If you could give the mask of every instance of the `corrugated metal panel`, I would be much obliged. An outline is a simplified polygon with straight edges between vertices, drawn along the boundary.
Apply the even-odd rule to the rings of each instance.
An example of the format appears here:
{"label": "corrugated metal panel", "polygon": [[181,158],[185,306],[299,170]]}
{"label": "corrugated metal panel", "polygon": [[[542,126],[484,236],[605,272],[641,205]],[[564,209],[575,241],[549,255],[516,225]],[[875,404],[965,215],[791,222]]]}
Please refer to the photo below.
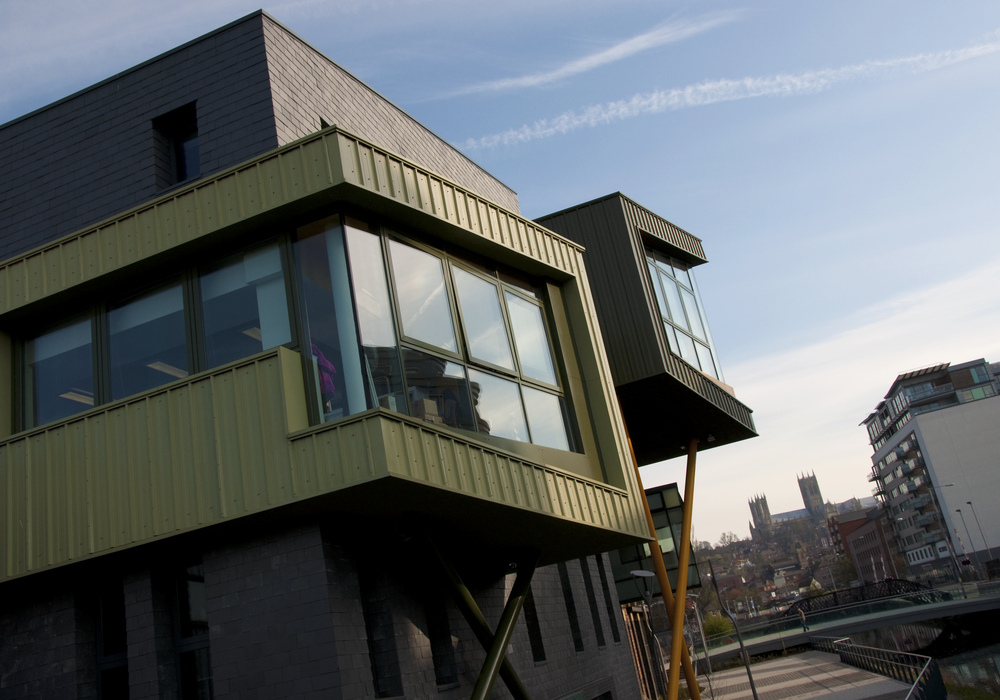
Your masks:
{"label": "corrugated metal panel", "polygon": [[[556,234],[499,207],[431,173],[333,127],[160,198],[109,220],[0,264],[0,315],[250,218],[343,183],[349,183],[434,216],[476,236],[532,258],[564,273],[573,273],[567,266],[571,244]],[[517,228],[530,240],[527,246],[511,240],[504,232]]]}
{"label": "corrugated metal panel", "polygon": [[531,463],[433,429],[424,424],[404,419],[395,421],[383,415],[381,419],[382,438],[386,451],[386,465],[389,473],[505,505],[526,509],[596,526],[645,536],[645,522],[636,502],[625,491],[550,467]]}
{"label": "corrugated metal panel", "polygon": [[618,196],[627,221],[632,228],[641,230],[694,257],[682,256],[692,263],[697,264],[707,262],[701,240],[623,195]]}
{"label": "corrugated metal panel", "polygon": [[0,482],[5,488],[0,503],[2,578],[11,578],[387,477],[402,478],[505,505],[637,536],[645,535],[637,499],[624,490],[505,454],[402,416],[375,411],[342,422],[299,431],[305,398],[300,360],[294,352],[281,348],[0,442]]}

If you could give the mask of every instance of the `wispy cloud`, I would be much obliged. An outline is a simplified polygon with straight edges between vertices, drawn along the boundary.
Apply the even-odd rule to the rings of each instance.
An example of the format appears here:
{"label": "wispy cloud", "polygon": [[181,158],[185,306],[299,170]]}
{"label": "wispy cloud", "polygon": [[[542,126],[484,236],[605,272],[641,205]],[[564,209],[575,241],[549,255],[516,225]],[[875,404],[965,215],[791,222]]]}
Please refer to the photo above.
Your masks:
{"label": "wispy cloud", "polygon": [[477,84],[451,92],[448,96],[538,87],[578,75],[666,44],[680,41],[738,19],[743,13],[736,11],[713,13],[696,18],[666,23],[644,33],[621,42],[606,49],[569,62],[553,70],[512,78],[508,78]]}
{"label": "wispy cloud", "polygon": [[[865,482],[871,455],[866,433],[858,424],[874,408],[898,373],[941,362],[958,363],[984,357],[992,362],[1000,359],[1000,289],[995,282],[1000,276],[1000,259],[993,259],[940,283],[894,297],[853,314],[841,322],[838,329],[822,341],[756,357],[726,368],[726,378],[734,384],[739,398],[752,407],[760,437],[707,452],[701,457],[701,494],[707,494],[695,508],[699,538],[716,540],[720,532],[732,530],[745,535],[749,511],[745,504],[750,493],[767,492],[772,512],[802,508],[793,472],[802,470],[816,473],[825,498],[839,502],[853,496],[870,496],[870,485]],[[683,459],[643,468],[643,481],[648,485],[683,479]]]}
{"label": "wispy cloud", "polygon": [[639,116],[758,97],[789,96],[815,93],[849,81],[891,76],[902,72],[917,73],[928,72],[995,53],[1000,51],[1000,39],[966,48],[885,60],[875,60],[848,66],[793,74],[708,81],[684,87],[638,94],[629,99],[593,105],[580,110],[569,111],[550,119],[541,119],[532,124],[475,139],[471,138],[457,146],[467,151],[521,143],[568,133],[581,128],[605,125]]}

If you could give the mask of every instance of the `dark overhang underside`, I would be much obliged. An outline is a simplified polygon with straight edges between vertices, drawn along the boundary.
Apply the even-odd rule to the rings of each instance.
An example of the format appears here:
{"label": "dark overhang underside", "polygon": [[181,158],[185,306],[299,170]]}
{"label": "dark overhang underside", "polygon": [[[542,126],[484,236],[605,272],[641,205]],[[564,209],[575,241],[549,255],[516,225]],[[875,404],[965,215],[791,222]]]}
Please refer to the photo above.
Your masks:
{"label": "dark overhang underside", "polygon": [[752,426],[744,423],[692,390],[680,381],[667,373],[616,387],[623,414],[638,462],[641,466],[685,455],[690,438],[698,438],[700,451],[747,439],[757,435]]}

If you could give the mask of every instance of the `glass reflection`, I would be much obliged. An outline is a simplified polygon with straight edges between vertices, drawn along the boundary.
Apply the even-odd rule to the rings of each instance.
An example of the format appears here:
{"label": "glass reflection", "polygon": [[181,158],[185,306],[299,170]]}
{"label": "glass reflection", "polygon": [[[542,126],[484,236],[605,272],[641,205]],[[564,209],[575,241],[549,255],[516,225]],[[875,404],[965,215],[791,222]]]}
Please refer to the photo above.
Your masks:
{"label": "glass reflection", "polygon": [[309,349],[320,414],[323,420],[333,420],[365,410],[367,406],[352,296],[348,273],[343,231],[336,216],[300,228],[294,248],[299,273],[306,338],[303,344]]}
{"label": "glass reflection", "polygon": [[504,321],[497,286],[461,269],[454,267],[454,278],[464,326],[472,357],[508,370],[514,370],[513,359]]}
{"label": "glass reflection", "polygon": [[403,334],[407,336],[451,352],[457,352],[458,348],[445,281],[442,261],[435,256],[390,239],[389,245],[396,295],[398,302]]}
{"label": "glass reflection", "polygon": [[524,385],[522,388],[529,427],[531,432],[531,442],[541,445],[567,451],[571,449],[568,436],[561,399],[557,396]]}
{"label": "glass reflection", "polygon": [[711,351],[708,347],[699,343],[696,343],[696,349],[702,371],[717,379],[718,377]]}
{"label": "glass reflection", "polygon": [[25,415],[30,418],[30,427],[55,421],[94,406],[94,396],[91,321],[87,318],[70,322],[28,341],[25,345],[26,387],[28,391]]}
{"label": "glass reflection", "polygon": [[202,275],[200,284],[207,368],[215,367],[291,341],[284,277],[277,243],[272,243],[229,257],[213,270]]}
{"label": "glass reflection", "polygon": [[691,337],[683,333],[677,333],[677,338],[680,348],[680,355],[685,361],[695,367],[699,366],[695,344]]}
{"label": "glass reflection", "polygon": [[553,385],[557,384],[555,370],[542,316],[541,308],[507,291],[505,295],[512,326],[512,332],[523,376]]}
{"label": "glass reflection", "polygon": [[407,413],[404,385],[386,278],[381,245],[378,236],[367,231],[367,224],[349,219],[345,231],[350,259],[353,287],[362,346],[365,376],[370,394],[379,406],[402,413]]}
{"label": "glass reflection", "polygon": [[663,279],[663,287],[667,300],[670,313],[670,319],[674,324],[687,331],[688,326],[683,309],[676,282],[670,279]]}
{"label": "glass reflection", "polygon": [[513,382],[475,370],[469,370],[469,376],[479,432],[496,436],[525,442],[529,441],[528,431],[518,385]]}
{"label": "glass reflection", "polygon": [[184,314],[183,294],[180,283],[174,283],[148,293],[108,312],[111,395],[112,400],[132,395],[187,376],[189,372]]}
{"label": "glass reflection", "polygon": [[411,415],[426,421],[472,431],[476,430],[476,423],[473,417],[468,382],[463,365],[404,347],[403,354],[406,380],[411,410]]}
{"label": "glass reflection", "polygon": [[705,331],[700,316],[694,295],[689,291],[682,289],[682,298],[689,322],[689,326],[692,333],[699,339],[706,340]]}

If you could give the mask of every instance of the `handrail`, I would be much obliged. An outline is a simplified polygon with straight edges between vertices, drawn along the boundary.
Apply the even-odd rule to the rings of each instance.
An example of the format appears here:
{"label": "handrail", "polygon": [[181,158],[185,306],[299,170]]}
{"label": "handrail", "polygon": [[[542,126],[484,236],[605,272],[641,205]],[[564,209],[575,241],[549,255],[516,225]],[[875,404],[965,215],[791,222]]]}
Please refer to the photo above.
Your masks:
{"label": "handrail", "polygon": [[841,662],[881,675],[911,684],[906,700],[946,700],[947,694],[937,663],[932,657],[910,653],[856,645],[848,638],[820,637],[810,637],[810,642],[817,650],[835,653],[840,657]]}

